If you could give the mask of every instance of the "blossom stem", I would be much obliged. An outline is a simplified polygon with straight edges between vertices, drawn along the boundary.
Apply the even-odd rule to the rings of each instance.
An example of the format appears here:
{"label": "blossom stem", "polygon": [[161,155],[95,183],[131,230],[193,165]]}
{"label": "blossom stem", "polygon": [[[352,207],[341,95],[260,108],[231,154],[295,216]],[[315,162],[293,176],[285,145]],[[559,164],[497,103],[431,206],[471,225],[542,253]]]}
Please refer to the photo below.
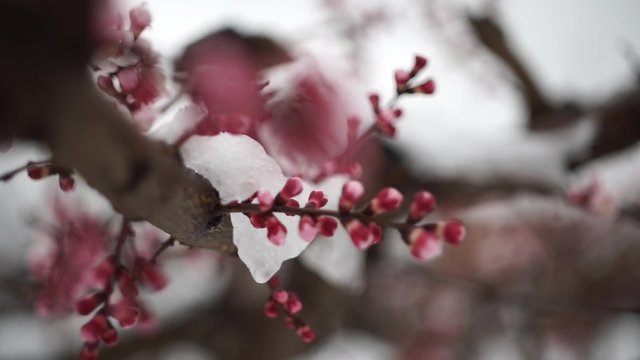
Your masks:
{"label": "blossom stem", "polygon": [[16,175],[21,172],[27,170],[29,167],[34,166],[53,165],[53,163],[52,159],[46,159],[48,160],[36,161],[28,161],[26,164],[15,169],[7,172],[0,176],[0,181],[6,182],[10,180]]}
{"label": "blossom stem", "polygon": [[170,238],[162,242],[160,246],[152,256],[149,260],[149,263],[155,265],[160,254],[161,254],[170,247],[174,245],[176,241],[174,237],[170,237]]}

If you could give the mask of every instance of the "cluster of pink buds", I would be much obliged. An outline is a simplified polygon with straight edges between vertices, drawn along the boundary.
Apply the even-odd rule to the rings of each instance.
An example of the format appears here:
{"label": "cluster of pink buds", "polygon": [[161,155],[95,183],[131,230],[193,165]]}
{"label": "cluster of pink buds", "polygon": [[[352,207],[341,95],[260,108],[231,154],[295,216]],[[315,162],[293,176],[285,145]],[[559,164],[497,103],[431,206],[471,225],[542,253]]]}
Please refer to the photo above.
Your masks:
{"label": "cluster of pink buds", "polygon": [[364,206],[357,206],[365,194],[364,186],[356,180],[347,181],[343,186],[337,211],[321,209],[329,201],[322,191],[312,191],[305,206],[301,207],[299,203],[291,198],[302,193],[302,181],[295,177],[289,179],[282,189],[275,197],[266,191],[258,191],[245,201],[228,204],[220,209],[224,212],[243,212],[249,219],[255,228],[267,228],[267,237],[274,245],[283,245],[288,229],[275,217],[274,212],[300,216],[299,233],[301,238],[307,241],[313,241],[318,235],[329,236],[335,235],[339,221],[348,233],[354,245],[359,249],[364,250],[382,241],[384,228],[394,228],[399,231],[414,257],[423,260],[430,259],[441,253],[444,242],[454,245],[458,244],[465,238],[465,226],[458,220],[441,221],[434,223],[421,223],[424,218],[435,209],[435,197],[427,191],[419,191],[414,197],[409,209],[409,213],[404,222],[394,222],[382,215],[398,212],[405,198],[397,189],[389,187],[383,189]]}
{"label": "cluster of pink buds", "polygon": [[164,76],[158,65],[158,56],[151,48],[150,44],[139,36],[151,24],[151,16],[146,6],[142,5],[130,10],[129,15],[130,25],[128,30],[124,28],[124,23],[122,16],[118,14],[102,28],[102,45],[92,66],[93,70],[98,73],[97,84],[102,91],[114,99],[131,113],[137,126],[144,131],[150,127],[155,119],[156,113],[147,106],[156,101],[164,92]]}
{"label": "cluster of pink buds", "polygon": [[607,191],[597,179],[592,179],[592,180],[583,185],[570,189],[567,193],[567,199],[569,203],[582,208],[594,214],[599,215],[608,216],[615,215],[617,211],[613,197],[611,193]]}
{"label": "cluster of pink buds", "polygon": [[264,311],[266,318],[275,319],[282,313],[284,317],[285,322],[289,328],[294,329],[303,342],[308,343],[312,342],[315,338],[315,334],[309,325],[305,324],[297,314],[302,310],[303,304],[296,293],[280,288],[280,278],[276,275],[270,279],[267,283],[271,291],[271,295],[265,304]]}
{"label": "cluster of pink buds", "polygon": [[[95,291],[76,302],[76,312],[83,316],[93,314],[90,320],[82,326],[81,333],[85,343],[81,353],[81,360],[98,359],[98,349],[100,342],[108,346],[114,345],[118,339],[118,333],[111,319],[115,319],[122,328],[130,328],[140,322],[147,323],[151,322],[151,316],[147,308],[138,298],[139,291],[138,287],[141,283],[153,291],[159,291],[167,285],[167,279],[163,272],[156,266],[154,260],[149,261],[136,257],[131,271],[119,259],[119,254],[114,254],[101,261],[93,270],[91,276]],[[117,288],[120,298],[115,302],[112,296]]]}
{"label": "cluster of pink buds", "polygon": [[27,168],[27,173],[30,178],[34,180],[39,180],[54,175],[58,175],[58,181],[60,189],[66,192],[74,190],[75,185],[75,181],[72,175],[74,173],[69,170],[55,165],[49,164],[42,165],[32,165]]}

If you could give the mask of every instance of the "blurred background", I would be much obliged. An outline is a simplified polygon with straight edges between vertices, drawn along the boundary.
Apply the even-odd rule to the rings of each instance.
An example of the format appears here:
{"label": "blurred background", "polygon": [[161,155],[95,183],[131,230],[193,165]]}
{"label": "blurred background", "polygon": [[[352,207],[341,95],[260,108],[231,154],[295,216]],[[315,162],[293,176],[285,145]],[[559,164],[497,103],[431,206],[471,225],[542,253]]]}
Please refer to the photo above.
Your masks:
{"label": "blurred background", "polygon": [[[469,237],[460,247],[447,249],[442,257],[426,264],[411,259],[401,241],[387,241],[363,255],[352,247],[348,239],[317,241],[299,258],[285,263],[280,273],[285,288],[298,292],[304,303],[302,316],[317,332],[317,341],[307,346],[279,320],[265,319],[262,306],[269,295],[267,288],[254,282],[241,261],[209,252],[173,248],[164,259],[170,276],[169,286],[158,294],[144,294],[159,324],[155,328],[124,330],[119,344],[102,352],[103,359],[293,359],[297,360],[476,359],[640,359],[640,269],[640,104],[640,2],[633,0],[372,0],[277,1],[149,0],[153,25],[144,35],[170,64],[192,41],[227,25],[244,32],[266,35],[286,46],[292,53],[313,63],[364,100],[371,90],[388,100],[395,91],[393,71],[411,66],[415,53],[429,57],[427,75],[438,83],[435,96],[402,98],[398,105],[405,111],[395,139],[370,144],[364,181],[369,189],[394,185],[406,194],[424,188],[434,192],[440,205],[434,218],[455,217],[466,222]],[[33,309],[35,287],[28,270],[28,259],[43,251],[33,219],[44,222],[53,217],[49,205],[56,190],[55,181],[32,182],[23,174],[0,186],[0,359],[74,359],[81,344],[78,330],[85,320],[77,316],[55,320],[39,317]],[[17,143],[0,157],[0,172],[46,157],[46,151],[31,143]],[[109,204],[82,184],[67,200],[81,202],[88,213],[109,214]],[[140,4],[136,1],[122,1],[123,9]]]}

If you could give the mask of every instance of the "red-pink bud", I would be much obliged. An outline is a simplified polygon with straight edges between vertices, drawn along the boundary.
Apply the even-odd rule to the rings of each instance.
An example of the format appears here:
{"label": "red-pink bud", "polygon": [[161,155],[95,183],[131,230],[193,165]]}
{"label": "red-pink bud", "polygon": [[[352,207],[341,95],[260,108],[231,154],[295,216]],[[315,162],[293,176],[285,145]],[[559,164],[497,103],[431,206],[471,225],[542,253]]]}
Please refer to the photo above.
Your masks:
{"label": "red-pink bud", "polygon": [[102,287],[106,286],[110,281],[115,272],[116,267],[114,258],[111,256],[101,261],[97,266],[92,269],[91,277],[96,286]]}
{"label": "red-pink bud", "polygon": [[431,80],[426,81],[426,82],[415,87],[414,90],[419,93],[429,94],[433,94],[434,93],[436,89],[435,82]]}
{"label": "red-pink bud", "polygon": [[278,200],[284,203],[288,200],[300,194],[303,190],[303,183],[301,179],[297,177],[293,177],[288,179],[286,183],[278,195]]}
{"label": "red-pink bud", "polygon": [[328,200],[328,199],[325,194],[321,191],[312,191],[309,196],[308,202],[306,206],[306,207],[310,208],[317,209],[321,208],[327,204]]}
{"label": "red-pink bud", "polygon": [[357,179],[361,177],[362,175],[362,167],[360,163],[358,162],[353,162],[346,166],[345,173],[352,179]]}
{"label": "red-pink bud", "polygon": [[256,196],[258,200],[260,208],[262,211],[266,211],[270,210],[273,206],[275,200],[272,194],[268,191],[264,190],[261,190],[256,193]]}
{"label": "red-pink bud", "polygon": [[98,360],[99,356],[98,344],[93,344],[85,343],[80,353],[80,360]]}
{"label": "red-pink bud", "polygon": [[278,303],[282,304],[286,303],[289,298],[289,295],[287,291],[280,289],[272,292],[272,298]]}
{"label": "red-pink bud", "polygon": [[403,195],[395,188],[387,187],[382,190],[372,199],[370,203],[369,208],[374,214],[384,213],[394,211],[398,209],[402,203],[403,199]]}
{"label": "red-pink bud", "polygon": [[119,289],[123,296],[124,297],[130,300],[134,299],[138,294],[138,289],[135,283],[135,281],[131,275],[127,270],[123,270],[120,274],[118,282]]}
{"label": "red-pink bud", "polygon": [[379,112],[380,108],[380,98],[378,94],[373,94],[369,95],[369,100],[376,114]]}
{"label": "red-pink bud", "polygon": [[318,219],[317,226],[320,232],[323,236],[333,236],[338,226],[338,222],[333,218],[325,216],[319,216]]}
{"label": "red-pink bud", "polygon": [[314,341],[316,336],[314,332],[309,325],[305,325],[300,327],[296,331],[298,335],[304,343],[310,343]]}
{"label": "red-pink bud", "polygon": [[300,237],[304,240],[309,242],[313,241],[316,237],[319,231],[316,224],[316,220],[311,216],[305,215],[300,218],[299,229]]}
{"label": "red-pink bud", "polygon": [[407,241],[408,241],[412,255],[416,258],[422,260],[429,260],[440,255],[442,252],[442,242],[431,232],[419,227],[415,227],[409,232]]}
{"label": "red-pink bud", "polygon": [[416,223],[422,219],[428,214],[434,210],[436,205],[436,199],[430,192],[426,191],[418,191],[415,195],[411,204],[409,212],[408,221],[410,223]]}
{"label": "red-pink bud", "polygon": [[134,91],[137,87],[140,81],[140,71],[137,67],[131,66],[122,69],[117,72],[116,77],[120,86],[121,92],[124,94],[128,94]]}
{"label": "red-pink bud", "polygon": [[298,313],[302,310],[303,306],[303,305],[299,298],[297,294],[293,292],[290,292],[286,303],[285,306],[287,313],[294,315]]}
{"label": "red-pink bud", "polygon": [[270,216],[266,223],[267,230],[267,234],[269,241],[275,245],[279,246],[284,244],[286,238],[287,232],[286,227],[274,216]]}
{"label": "red-pink bud", "polygon": [[277,317],[279,312],[279,308],[276,302],[271,300],[270,300],[265,303],[264,309],[264,313],[267,318],[273,319]]}
{"label": "red-pink bud", "polygon": [[344,184],[342,190],[341,196],[339,202],[339,211],[345,213],[351,211],[360,198],[364,195],[364,186],[359,181],[355,180],[351,180]]}
{"label": "red-pink bud", "polygon": [[145,4],[143,4],[130,10],[129,14],[131,26],[130,27],[131,32],[137,37],[145,29],[151,24],[152,19],[150,11],[146,8]]}
{"label": "red-pink bud", "polygon": [[75,185],[75,181],[73,177],[69,176],[59,175],[59,186],[62,191],[67,192],[71,191],[74,189]]}
{"label": "red-pink bud", "polygon": [[454,219],[449,221],[439,222],[438,224],[437,233],[448,243],[454,245],[461,243],[464,239],[466,234],[466,230],[464,224],[460,220]]}
{"label": "red-pink bud", "polygon": [[264,215],[266,214],[251,213],[248,215],[251,225],[258,229],[264,228],[267,226],[266,223],[267,216]]}
{"label": "red-pink bud", "polygon": [[103,293],[99,292],[88,296],[81,299],[76,302],[75,306],[77,313],[84,316],[88,315],[94,311],[103,301]]}
{"label": "red-pink bud", "polygon": [[149,286],[152,290],[157,291],[161,290],[168,284],[168,280],[165,274],[155,265],[149,262],[145,261],[142,264],[142,279],[144,280],[145,284]]}
{"label": "red-pink bud", "polygon": [[352,241],[357,248],[361,250],[364,250],[377,243],[380,242],[382,235],[382,230],[377,224],[373,223],[367,225],[356,219],[352,219],[346,223],[345,227],[350,236]]}
{"label": "red-pink bud", "polygon": [[280,287],[281,280],[279,276],[278,275],[274,275],[267,281],[267,285],[270,287],[268,288],[272,289],[272,290],[277,288]]}
{"label": "red-pink bud", "polygon": [[347,121],[348,129],[347,138],[349,142],[352,142],[356,140],[358,134],[358,130],[361,123],[361,121],[359,117],[354,115],[349,117],[348,117]]}
{"label": "red-pink bud", "polygon": [[409,72],[402,70],[398,70],[394,73],[395,83],[396,81],[396,86],[399,92],[401,92],[406,89],[408,83],[411,77],[410,76]]}
{"label": "red-pink bud", "polygon": [[110,306],[110,315],[114,317],[123,328],[128,328],[132,327],[137,324],[140,315],[140,311],[135,307],[133,302],[130,301],[125,298],[121,298],[115,305]]}
{"label": "red-pink bud", "polygon": [[426,66],[428,61],[425,57],[418,55],[416,55],[414,65],[410,73],[410,77],[413,77],[418,74],[418,72],[422,70]]}
{"label": "red-pink bud", "polygon": [[50,175],[50,167],[46,166],[29,166],[27,170],[27,174],[31,179],[36,180],[41,179]]}
{"label": "red-pink bud", "polygon": [[115,328],[109,323],[108,324],[107,328],[103,331],[100,337],[103,342],[108,346],[112,346],[116,344],[118,339],[118,334]]}
{"label": "red-pink bud", "polygon": [[96,343],[100,338],[103,332],[106,330],[109,325],[108,320],[106,316],[98,312],[95,316],[82,326],[81,330],[81,334],[84,340],[90,343]]}

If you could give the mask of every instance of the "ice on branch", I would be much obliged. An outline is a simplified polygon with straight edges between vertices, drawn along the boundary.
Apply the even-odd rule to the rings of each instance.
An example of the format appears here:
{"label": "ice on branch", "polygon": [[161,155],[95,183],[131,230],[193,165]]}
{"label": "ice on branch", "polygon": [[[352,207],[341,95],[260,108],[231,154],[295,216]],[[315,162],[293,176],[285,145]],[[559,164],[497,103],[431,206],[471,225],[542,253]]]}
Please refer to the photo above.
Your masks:
{"label": "ice on branch", "polygon": [[[207,137],[195,136],[188,140],[180,150],[186,165],[205,177],[219,190],[222,203],[228,203],[235,200],[245,200],[258,190],[267,191],[276,195],[283,187],[287,181],[279,165],[267,154],[259,143],[247,136],[222,133],[218,135]],[[298,235],[298,219],[281,214],[276,214],[277,219],[289,230],[282,245],[277,246],[266,240],[266,229],[255,229],[247,217],[240,213],[230,214],[233,227],[233,242],[238,248],[238,255],[246,265],[256,281],[262,283],[271,278],[279,269],[283,261],[296,257],[310,244]],[[310,190],[310,186],[304,186],[304,191],[296,198],[307,199]]]}

